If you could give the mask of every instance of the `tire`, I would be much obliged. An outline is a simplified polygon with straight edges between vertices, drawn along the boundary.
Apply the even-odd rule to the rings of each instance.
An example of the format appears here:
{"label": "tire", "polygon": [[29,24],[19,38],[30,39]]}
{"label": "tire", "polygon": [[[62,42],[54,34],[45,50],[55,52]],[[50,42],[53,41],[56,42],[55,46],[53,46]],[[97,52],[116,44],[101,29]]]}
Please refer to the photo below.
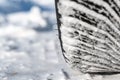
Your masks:
{"label": "tire", "polygon": [[62,50],[65,61],[73,68],[83,73],[115,73],[120,72],[120,11],[120,4],[119,6],[120,1],[118,0],[56,0],[55,4],[56,4],[57,24],[58,26],[59,38],[61,45]]}

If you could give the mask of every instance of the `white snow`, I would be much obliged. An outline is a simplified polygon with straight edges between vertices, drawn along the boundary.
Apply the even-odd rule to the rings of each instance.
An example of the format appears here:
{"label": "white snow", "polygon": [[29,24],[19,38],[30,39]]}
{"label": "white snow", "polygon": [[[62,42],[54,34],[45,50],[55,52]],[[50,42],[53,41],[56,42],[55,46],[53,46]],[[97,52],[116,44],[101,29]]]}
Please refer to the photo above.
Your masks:
{"label": "white snow", "polygon": [[[2,16],[4,15],[0,15],[0,80],[50,80],[48,79],[57,80],[65,80],[65,76],[62,72],[61,69],[65,67],[62,66],[65,66],[63,62],[65,60],[60,60],[58,59],[62,59],[61,56],[60,47],[58,42],[58,38],[56,38],[56,32],[52,30],[48,32],[39,32],[33,29],[37,27],[44,28],[45,28],[49,26],[47,22],[47,21],[51,21],[53,25],[54,22],[55,24],[55,13],[50,11],[43,12],[39,7],[35,6],[34,6],[27,12],[20,12],[12,13]],[[49,7],[54,4],[54,1],[52,0],[47,0],[49,1],[43,0],[33,0],[35,3]],[[0,4],[5,3],[7,3],[2,0],[0,2]]]}
{"label": "white snow", "polygon": [[22,27],[18,27],[20,26],[15,27],[14,25],[9,25],[6,27],[1,27],[0,30],[0,37],[5,36],[13,37],[18,38],[23,38],[32,37],[36,36],[37,33],[33,30],[24,28]]}
{"label": "white snow", "polygon": [[4,15],[0,14],[0,25],[4,25],[2,24],[6,23],[5,20]]}
{"label": "white snow", "polygon": [[20,12],[9,14],[7,18],[10,23],[13,24],[17,24],[21,26],[31,26],[31,27],[35,26],[46,27],[47,26],[47,22],[46,21],[42,16],[41,10],[37,7],[35,5],[34,8],[33,6],[29,12]]}

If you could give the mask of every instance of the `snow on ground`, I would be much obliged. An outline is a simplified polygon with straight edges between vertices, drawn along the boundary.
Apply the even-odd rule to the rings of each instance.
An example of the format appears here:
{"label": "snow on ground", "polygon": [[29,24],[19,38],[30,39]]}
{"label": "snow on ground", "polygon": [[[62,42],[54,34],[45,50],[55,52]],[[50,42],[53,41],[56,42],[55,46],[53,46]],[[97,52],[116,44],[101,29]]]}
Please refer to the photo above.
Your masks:
{"label": "snow on ground", "polygon": [[[35,34],[34,35],[36,36],[32,36],[34,34],[31,34],[31,37],[28,33],[29,33],[28,31],[21,28],[22,31],[17,30],[15,26],[15,31],[12,27],[13,30],[6,30],[7,27],[3,27],[0,29],[2,32],[2,30],[6,31],[3,33],[5,33],[4,35],[0,35],[0,56],[0,80],[50,80],[46,78],[54,78],[51,80],[65,80],[64,77],[64,75],[61,70],[62,66],[60,62],[59,61],[57,53],[59,52],[59,49],[56,47],[58,46],[56,38],[54,34],[51,33],[53,32],[48,32],[44,34],[43,33]],[[25,33],[25,35],[23,36],[20,35],[21,32],[21,34]],[[8,32],[10,33],[7,33]],[[8,35],[9,34],[11,35]]]}
{"label": "snow on ground", "polygon": [[34,31],[35,30],[24,28],[19,26],[15,27],[14,25],[8,25],[10,26],[2,27],[0,29],[0,36],[3,37],[1,36],[6,36],[18,38],[28,38],[26,37],[30,38],[31,37],[32,38],[38,34]]}
{"label": "snow on ground", "polygon": [[[67,66],[64,64],[64,60],[62,59],[62,55],[58,39],[57,31],[56,31],[52,28],[56,26],[55,12],[51,11],[43,11],[37,6],[33,6],[29,11],[23,12],[25,11],[6,14],[7,15],[0,13],[0,80],[66,80],[70,77],[66,71],[68,70],[64,68]],[[42,2],[39,2],[36,0],[35,3],[37,2],[38,4],[43,5],[50,6],[52,1],[53,0],[48,1],[48,3],[44,3],[47,1],[42,0]],[[0,3],[1,4],[3,3],[10,4],[5,1],[2,0]]]}

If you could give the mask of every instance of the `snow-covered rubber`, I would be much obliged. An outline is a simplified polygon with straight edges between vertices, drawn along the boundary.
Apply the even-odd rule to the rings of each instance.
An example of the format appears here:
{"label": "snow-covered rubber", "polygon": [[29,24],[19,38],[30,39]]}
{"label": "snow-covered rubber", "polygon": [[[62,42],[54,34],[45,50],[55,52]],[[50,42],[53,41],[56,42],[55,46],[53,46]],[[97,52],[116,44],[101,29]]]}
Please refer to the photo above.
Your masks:
{"label": "snow-covered rubber", "polygon": [[56,9],[59,34],[59,37],[63,53],[65,59],[68,64],[72,67],[77,69],[81,72],[86,73],[107,72],[109,73],[112,72],[120,72],[120,0],[56,0]]}

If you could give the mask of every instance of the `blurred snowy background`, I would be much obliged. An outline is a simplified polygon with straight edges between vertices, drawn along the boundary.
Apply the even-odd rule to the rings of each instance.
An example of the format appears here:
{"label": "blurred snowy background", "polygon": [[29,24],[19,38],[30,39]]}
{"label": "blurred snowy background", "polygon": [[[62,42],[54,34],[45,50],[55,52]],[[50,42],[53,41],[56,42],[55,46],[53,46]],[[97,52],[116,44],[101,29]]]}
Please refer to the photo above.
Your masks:
{"label": "blurred snowy background", "polygon": [[59,43],[57,33],[56,21],[55,8],[54,0],[0,0],[0,80],[68,80],[69,78],[69,74],[68,74],[66,66],[62,57]]}

